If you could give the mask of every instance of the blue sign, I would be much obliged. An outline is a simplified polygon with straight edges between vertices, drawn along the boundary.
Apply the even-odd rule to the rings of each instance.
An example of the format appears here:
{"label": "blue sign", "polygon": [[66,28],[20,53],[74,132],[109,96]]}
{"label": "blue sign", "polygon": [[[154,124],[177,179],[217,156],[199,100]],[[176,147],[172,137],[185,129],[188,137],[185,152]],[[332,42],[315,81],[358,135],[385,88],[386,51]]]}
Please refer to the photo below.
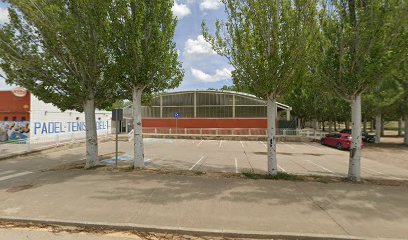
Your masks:
{"label": "blue sign", "polygon": [[175,119],[176,118],[180,118],[181,116],[181,114],[177,112],[175,113],[174,114]]}

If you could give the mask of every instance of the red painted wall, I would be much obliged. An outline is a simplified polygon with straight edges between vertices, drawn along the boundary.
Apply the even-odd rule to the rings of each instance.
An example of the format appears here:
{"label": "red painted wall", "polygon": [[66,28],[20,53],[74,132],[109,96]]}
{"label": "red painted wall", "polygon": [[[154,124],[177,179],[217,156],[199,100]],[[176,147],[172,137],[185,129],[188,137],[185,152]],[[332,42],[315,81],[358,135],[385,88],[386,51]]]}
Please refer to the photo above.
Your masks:
{"label": "red painted wall", "polygon": [[29,116],[30,118],[30,94],[28,93],[23,97],[18,97],[14,95],[12,91],[0,91],[0,121],[4,121],[7,116],[9,121],[13,121],[13,117],[17,117],[16,121],[21,121],[23,116],[24,118],[25,116],[26,121],[30,121]]}
{"label": "red painted wall", "polygon": [[[267,119],[190,119],[182,118],[178,120],[178,127],[181,128],[267,128]],[[150,119],[146,118],[142,120],[142,124],[144,128],[176,128],[176,119]]]}

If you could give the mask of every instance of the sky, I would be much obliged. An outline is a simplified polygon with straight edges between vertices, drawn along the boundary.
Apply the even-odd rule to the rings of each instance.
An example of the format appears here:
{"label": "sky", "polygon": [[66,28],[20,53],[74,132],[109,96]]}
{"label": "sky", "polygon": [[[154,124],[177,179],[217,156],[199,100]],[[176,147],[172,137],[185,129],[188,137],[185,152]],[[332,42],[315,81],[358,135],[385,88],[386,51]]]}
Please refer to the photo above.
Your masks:
{"label": "sky", "polygon": [[[182,62],[185,73],[184,78],[180,86],[172,91],[185,90],[190,90],[214,88],[219,88],[225,85],[232,85],[231,74],[232,68],[224,57],[218,55],[212,50],[210,45],[205,41],[202,35],[201,24],[204,19],[212,33],[214,32],[216,19],[225,19],[224,6],[219,0],[176,0],[172,9],[174,14],[178,19],[178,23],[174,39],[176,43],[179,54],[180,61]],[[0,25],[8,21],[8,16],[7,5],[0,1]],[[6,84],[4,79],[0,77],[0,90],[6,90],[14,88]],[[0,68],[0,74],[3,74]]]}

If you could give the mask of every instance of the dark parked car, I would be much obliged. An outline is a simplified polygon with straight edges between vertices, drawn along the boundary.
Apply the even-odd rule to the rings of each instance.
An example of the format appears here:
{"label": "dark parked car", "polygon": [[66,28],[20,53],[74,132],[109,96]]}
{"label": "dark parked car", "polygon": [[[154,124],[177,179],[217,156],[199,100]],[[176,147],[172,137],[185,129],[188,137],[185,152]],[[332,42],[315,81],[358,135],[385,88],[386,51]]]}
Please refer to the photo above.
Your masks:
{"label": "dark parked car", "polygon": [[[325,137],[321,138],[321,144],[324,145],[335,147],[340,150],[345,149],[350,149],[352,138],[350,134],[342,133],[333,133],[331,134],[327,134]],[[362,141],[362,148],[364,147],[364,143]]]}
{"label": "dark parked car", "polygon": [[374,143],[375,141],[375,135],[370,135],[370,134],[366,132],[362,132],[362,140],[365,142],[370,143]]}
{"label": "dark parked car", "polygon": [[351,134],[352,134],[352,129],[342,129],[340,132],[340,133]]}
{"label": "dark parked car", "polygon": [[[370,135],[370,134],[364,131],[362,131],[362,140],[365,142],[371,143],[375,142],[375,137],[374,135]],[[351,134],[352,134],[352,130],[350,129],[344,129],[340,131],[340,133]]]}

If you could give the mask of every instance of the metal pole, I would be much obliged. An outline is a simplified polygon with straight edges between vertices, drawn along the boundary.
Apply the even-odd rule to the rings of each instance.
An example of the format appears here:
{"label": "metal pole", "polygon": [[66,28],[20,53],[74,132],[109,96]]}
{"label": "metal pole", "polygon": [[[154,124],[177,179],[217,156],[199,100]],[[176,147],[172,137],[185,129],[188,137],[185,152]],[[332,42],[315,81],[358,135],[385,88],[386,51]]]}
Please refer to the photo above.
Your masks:
{"label": "metal pole", "polygon": [[118,141],[119,125],[119,120],[117,118],[117,115],[116,117],[117,121],[116,119],[116,155],[115,162],[117,168],[118,160]]}

